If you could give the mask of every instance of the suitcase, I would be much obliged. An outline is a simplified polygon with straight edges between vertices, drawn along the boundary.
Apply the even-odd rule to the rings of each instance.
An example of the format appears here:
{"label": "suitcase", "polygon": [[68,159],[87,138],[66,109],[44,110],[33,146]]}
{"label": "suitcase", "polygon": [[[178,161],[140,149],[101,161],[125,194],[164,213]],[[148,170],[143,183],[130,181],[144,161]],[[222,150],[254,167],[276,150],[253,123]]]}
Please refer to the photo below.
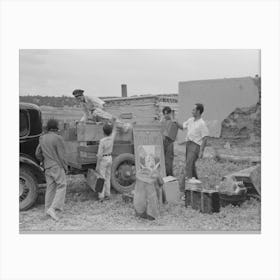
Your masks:
{"label": "suitcase", "polygon": [[203,213],[212,213],[219,212],[220,210],[220,199],[218,191],[214,190],[203,190],[201,193],[201,207],[200,211]]}
{"label": "suitcase", "polygon": [[103,177],[95,170],[91,169],[89,169],[87,175],[87,182],[89,186],[90,186],[92,190],[99,193],[102,192],[104,185],[104,181],[105,181]]}
{"label": "suitcase", "polygon": [[191,206],[192,208],[201,212],[210,214],[212,213],[219,212],[220,210],[220,201],[219,192],[215,190],[205,190],[198,188],[190,188],[185,190],[185,207]]}

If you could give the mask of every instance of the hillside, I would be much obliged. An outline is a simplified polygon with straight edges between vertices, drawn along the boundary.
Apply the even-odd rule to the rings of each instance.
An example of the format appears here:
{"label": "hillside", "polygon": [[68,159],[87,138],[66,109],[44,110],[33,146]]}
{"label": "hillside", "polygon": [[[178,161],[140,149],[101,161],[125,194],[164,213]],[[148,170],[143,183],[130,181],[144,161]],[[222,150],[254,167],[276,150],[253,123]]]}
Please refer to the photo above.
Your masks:
{"label": "hillside", "polygon": [[[74,97],[70,96],[63,96],[65,95],[59,96],[48,96],[32,95],[29,95],[25,96],[20,96],[20,102],[32,103],[37,105],[40,106],[62,107],[77,107],[77,103]],[[105,99],[104,97],[100,97],[98,98]],[[108,98],[115,98],[113,97],[105,97]]]}

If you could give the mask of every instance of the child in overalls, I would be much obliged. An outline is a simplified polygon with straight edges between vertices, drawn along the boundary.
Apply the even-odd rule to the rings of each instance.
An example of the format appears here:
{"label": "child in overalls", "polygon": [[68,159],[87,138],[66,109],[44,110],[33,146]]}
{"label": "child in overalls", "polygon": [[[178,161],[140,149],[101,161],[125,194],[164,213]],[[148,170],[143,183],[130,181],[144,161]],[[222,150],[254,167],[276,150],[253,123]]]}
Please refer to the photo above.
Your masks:
{"label": "child in overalls", "polygon": [[112,153],[115,135],[116,135],[116,130],[114,125],[115,123],[115,119],[113,119],[113,124],[111,123],[107,123],[103,126],[103,130],[105,137],[100,140],[97,156],[97,165],[96,169],[99,173],[105,180],[103,190],[98,195],[99,200],[101,201],[105,200],[110,199],[110,183],[111,175],[112,157]]}

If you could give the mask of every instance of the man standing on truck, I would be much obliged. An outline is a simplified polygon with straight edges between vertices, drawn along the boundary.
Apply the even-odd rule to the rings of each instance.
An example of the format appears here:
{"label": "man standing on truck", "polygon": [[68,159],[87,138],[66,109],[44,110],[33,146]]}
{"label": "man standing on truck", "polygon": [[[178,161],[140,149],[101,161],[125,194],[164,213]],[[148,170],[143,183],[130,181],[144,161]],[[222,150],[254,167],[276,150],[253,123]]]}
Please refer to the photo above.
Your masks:
{"label": "man standing on truck", "polygon": [[80,89],[76,89],[72,92],[74,96],[81,106],[83,110],[84,114],[80,121],[85,122],[89,120],[95,121],[98,120],[112,120],[113,116],[109,113],[104,111],[103,109],[104,101],[97,97],[92,97],[84,96],[84,90]]}
{"label": "man standing on truck", "polygon": [[80,89],[73,90],[73,94],[82,107],[84,114],[80,121],[82,122],[91,121],[101,121],[105,123],[109,121],[111,123],[114,119],[116,122],[116,127],[120,128],[120,132],[121,131],[125,133],[132,129],[131,124],[127,123],[115,118],[114,116],[107,112],[103,110],[104,101],[97,97],[92,97],[84,96],[84,90]]}
{"label": "man standing on truck", "polygon": [[47,185],[45,197],[45,213],[57,221],[59,219],[56,213],[56,209],[62,211],[64,206],[66,193],[66,180],[67,164],[65,160],[65,150],[63,138],[57,134],[58,130],[58,121],[54,119],[50,119],[47,123],[47,133],[41,136],[39,140],[39,144],[36,150],[36,156],[43,164]]}

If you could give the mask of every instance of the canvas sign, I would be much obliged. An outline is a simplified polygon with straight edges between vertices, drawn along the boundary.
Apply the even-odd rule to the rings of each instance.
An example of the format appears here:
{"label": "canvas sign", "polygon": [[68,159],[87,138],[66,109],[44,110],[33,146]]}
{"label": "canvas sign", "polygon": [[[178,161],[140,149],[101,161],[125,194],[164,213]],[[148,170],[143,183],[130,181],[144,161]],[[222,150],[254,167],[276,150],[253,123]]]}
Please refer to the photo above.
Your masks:
{"label": "canvas sign", "polygon": [[137,172],[142,169],[147,168],[151,170],[158,170],[161,176],[164,177],[166,176],[164,155],[163,146],[163,141],[161,133],[161,126],[156,124],[145,124],[141,125],[135,125],[133,130],[134,142],[135,158],[136,170]]}

